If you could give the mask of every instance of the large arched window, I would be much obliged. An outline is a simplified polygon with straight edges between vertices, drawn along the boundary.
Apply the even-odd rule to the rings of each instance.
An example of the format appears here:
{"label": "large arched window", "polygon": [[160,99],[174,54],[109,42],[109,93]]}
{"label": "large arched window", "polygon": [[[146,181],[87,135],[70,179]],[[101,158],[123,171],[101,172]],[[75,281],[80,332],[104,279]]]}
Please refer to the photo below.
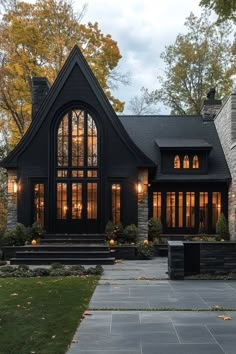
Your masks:
{"label": "large arched window", "polygon": [[72,110],[63,117],[59,125],[57,133],[57,166],[65,168],[72,167],[78,168],[89,167],[97,167],[97,130],[96,125],[91,115],[83,110]]}
{"label": "large arched window", "polygon": [[194,169],[198,169],[199,167],[199,160],[197,155],[194,155],[192,163],[192,168]]}
{"label": "large arched window", "polygon": [[97,206],[98,184],[98,134],[96,124],[93,118],[88,111],[80,109],[73,109],[64,115],[59,123],[56,133],[56,177],[57,181],[56,185],[57,207],[57,219],[66,219],[70,220],[77,219],[97,219]]}
{"label": "large arched window", "polygon": [[187,169],[191,166],[189,166],[190,164],[189,163],[189,159],[188,155],[185,155],[183,161],[183,168]]}
{"label": "large arched window", "polygon": [[179,169],[181,167],[180,162],[179,154],[178,156],[177,154],[174,158],[174,167],[175,169]]}

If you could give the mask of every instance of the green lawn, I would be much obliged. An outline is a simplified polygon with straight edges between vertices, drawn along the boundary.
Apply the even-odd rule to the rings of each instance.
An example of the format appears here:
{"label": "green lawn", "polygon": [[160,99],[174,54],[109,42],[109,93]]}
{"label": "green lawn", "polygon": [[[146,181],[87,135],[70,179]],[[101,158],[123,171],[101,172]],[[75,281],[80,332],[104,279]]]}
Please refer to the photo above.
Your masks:
{"label": "green lawn", "polygon": [[30,278],[10,278],[0,279],[0,354],[65,354],[67,348],[71,341],[82,314],[86,308],[98,281],[98,277],[92,276],[83,278],[75,277],[52,277]]}

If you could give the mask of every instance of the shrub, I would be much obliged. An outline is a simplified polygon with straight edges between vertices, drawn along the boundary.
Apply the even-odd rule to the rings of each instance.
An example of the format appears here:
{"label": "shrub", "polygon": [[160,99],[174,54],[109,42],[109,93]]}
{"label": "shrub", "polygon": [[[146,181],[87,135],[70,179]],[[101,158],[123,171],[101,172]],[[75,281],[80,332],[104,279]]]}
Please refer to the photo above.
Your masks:
{"label": "shrub", "polygon": [[5,265],[7,266],[2,266],[0,270],[1,272],[6,273],[11,273],[15,271],[16,269],[16,268],[9,265]]}
{"label": "shrub", "polygon": [[4,266],[8,263],[6,261],[0,260],[0,267],[3,266]]}
{"label": "shrub", "polygon": [[52,263],[50,267],[52,270],[61,269],[65,269],[65,266],[62,264],[58,262],[54,262],[56,263]]}
{"label": "shrub", "polygon": [[155,218],[151,218],[148,222],[148,237],[149,241],[153,241],[156,238],[160,237],[160,236],[162,232],[162,224],[160,220],[161,219]]}
{"label": "shrub", "polygon": [[126,242],[131,243],[136,243],[138,234],[138,230],[135,224],[131,224],[127,226],[126,227],[124,230],[124,238]]}
{"label": "shrub", "polygon": [[86,270],[84,266],[80,265],[73,265],[69,267],[69,270],[75,272],[81,273],[82,274],[86,273]]}
{"label": "shrub", "polygon": [[227,240],[229,240],[229,235],[228,224],[226,219],[223,213],[221,213],[217,222],[216,227],[216,240],[219,241],[222,239]]}
{"label": "shrub", "polygon": [[141,259],[152,259],[154,255],[154,250],[153,246],[151,242],[147,243],[145,243],[142,241],[143,242],[139,242],[137,246],[137,250],[138,258]]}
{"label": "shrub", "polygon": [[125,239],[124,238],[124,231],[122,223],[118,223],[120,224],[114,225],[113,234],[113,239],[120,243],[124,243]]}
{"label": "shrub", "polygon": [[32,226],[31,231],[32,229],[32,239],[34,238],[38,238],[42,236],[43,232],[43,229],[40,222],[38,221],[37,221],[33,223]]}
{"label": "shrub", "polygon": [[102,275],[103,273],[103,267],[100,265],[96,265],[96,267],[91,267],[86,270],[86,274],[91,275]]}
{"label": "shrub", "polygon": [[14,229],[7,229],[4,234],[3,238],[9,245],[20,246],[24,245],[25,243],[30,241],[31,239],[31,228],[28,228],[26,227],[22,224],[18,223]]}
{"label": "shrub", "polygon": [[36,277],[39,276],[46,276],[50,275],[50,270],[45,268],[38,267],[38,268],[33,269],[32,272],[32,276]]}
{"label": "shrub", "polygon": [[114,225],[113,225],[112,221],[109,220],[106,225],[105,230],[105,232],[107,240],[109,240],[113,238]]}

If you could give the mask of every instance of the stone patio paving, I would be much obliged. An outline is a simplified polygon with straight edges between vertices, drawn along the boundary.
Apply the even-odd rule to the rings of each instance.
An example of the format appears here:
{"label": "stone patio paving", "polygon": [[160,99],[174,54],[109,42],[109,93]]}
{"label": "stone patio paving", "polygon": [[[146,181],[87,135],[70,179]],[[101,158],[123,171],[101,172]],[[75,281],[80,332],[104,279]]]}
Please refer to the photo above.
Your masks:
{"label": "stone patio paving", "polygon": [[[236,309],[236,281],[171,281],[167,280],[167,260],[163,258],[157,258],[151,261],[127,261],[110,266],[105,266],[105,271],[98,285],[90,302],[89,309],[90,315],[86,316],[77,330],[67,354],[122,354],[219,354],[236,354],[236,311],[210,311],[214,305],[222,306],[232,309]],[[232,319],[227,321],[217,317],[223,313]]]}

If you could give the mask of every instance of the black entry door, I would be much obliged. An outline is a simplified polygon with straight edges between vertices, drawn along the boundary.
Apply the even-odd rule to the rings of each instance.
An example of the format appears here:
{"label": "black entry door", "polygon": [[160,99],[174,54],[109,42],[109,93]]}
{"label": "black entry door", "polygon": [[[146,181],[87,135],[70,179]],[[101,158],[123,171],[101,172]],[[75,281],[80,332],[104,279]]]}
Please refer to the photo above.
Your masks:
{"label": "black entry door", "polygon": [[56,232],[65,233],[95,233],[99,231],[98,218],[98,189],[97,182],[93,181],[68,181],[66,182],[57,182],[56,187]]}

